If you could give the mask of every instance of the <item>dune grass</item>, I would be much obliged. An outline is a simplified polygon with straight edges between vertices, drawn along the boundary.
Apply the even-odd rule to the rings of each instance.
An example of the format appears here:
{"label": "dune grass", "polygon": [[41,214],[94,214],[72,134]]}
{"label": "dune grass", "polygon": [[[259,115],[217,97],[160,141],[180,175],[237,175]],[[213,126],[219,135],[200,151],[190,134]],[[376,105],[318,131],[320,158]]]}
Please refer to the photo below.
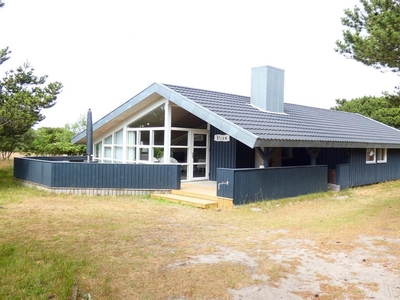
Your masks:
{"label": "dune grass", "polygon": [[[150,299],[230,299],[229,290],[263,282],[260,278],[266,276],[268,284],[279,285],[280,279],[294,272],[298,263],[294,260],[284,265],[271,260],[265,253],[273,253],[279,250],[274,242],[280,239],[312,240],[323,253],[335,250],[346,251],[359,246],[357,239],[360,235],[381,236],[394,239],[400,237],[400,181],[391,182],[348,190],[338,193],[323,193],[287,199],[257,203],[236,207],[232,210],[204,210],[147,198],[56,195],[30,188],[23,187],[12,179],[12,163],[2,162],[0,168],[0,266],[0,299],[69,299],[77,286],[79,299]],[[189,263],[194,257],[215,255],[222,260],[224,251],[247,254],[257,262],[256,266],[225,260],[209,263]],[[341,288],[338,297],[356,297],[359,292]],[[400,250],[385,244],[389,252],[400,261]],[[400,273],[400,264],[390,264],[393,270]]]}

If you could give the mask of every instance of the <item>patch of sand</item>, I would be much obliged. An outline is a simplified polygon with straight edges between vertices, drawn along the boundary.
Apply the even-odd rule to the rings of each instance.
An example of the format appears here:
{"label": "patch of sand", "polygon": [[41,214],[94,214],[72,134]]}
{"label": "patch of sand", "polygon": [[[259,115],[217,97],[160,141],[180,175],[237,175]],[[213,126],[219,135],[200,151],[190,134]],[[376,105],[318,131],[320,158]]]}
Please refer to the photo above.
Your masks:
{"label": "patch of sand", "polygon": [[[324,284],[338,287],[344,289],[352,285],[356,286],[366,298],[375,299],[400,299],[400,276],[390,269],[390,263],[397,258],[386,252],[387,248],[383,246],[377,246],[373,244],[382,237],[372,237],[360,236],[360,246],[354,250],[347,253],[343,251],[339,252],[321,253],[312,241],[291,239],[282,239],[274,242],[280,246],[279,253],[265,253],[274,261],[284,264],[293,259],[301,263],[296,268],[296,273],[288,275],[281,279],[279,287],[274,287],[267,284],[259,286],[252,286],[237,290],[229,290],[233,299],[303,299],[296,294],[306,293],[320,297],[324,294],[320,286]],[[399,244],[400,240],[390,239],[385,242]],[[380,262],[385,260],[387,263]]]}
{"label": "patch of sand", "polygon": [[[346,294],[348,290],[357,289],[357,293],[361,298],[380,299],[400,299],[400,278],[398,273],[390,268],[391,264],[396,262],[396,257],[388,253],[385,245],[375,245],[384,238],[378,237],[359,236],[359,246],[350,251],[336,251],[322,252],[312,240],[288,239],[279,239],[272,243],[278,246],[274,250],[260,251],[258,253],[279,264],[290,266],[291,262],[295,262],[295,272],[288,274],[281,278],[278,286],[269,284],[267,276],[260,276],[256,274],[258,264],[256,259],[247,253],[227,248],[219,247],[215,254],[192,256],[185,261],[172,264],[168,267],[177,267],[194,264],[216,264],[222,262],[228,262],[246,265],[253,277],[265,283],[258,285],[248,286],[238,290],[230,289],[229,293],[233,300],[278,299],[286,299],[290,300],[303,299],[301,295],[312,295],[313,298],[327,296],[332,296],[323,289],[329,286],[340,291],[346,297],[352,297]],[[400,239],[385,239],[385,243],[400,244]]]}

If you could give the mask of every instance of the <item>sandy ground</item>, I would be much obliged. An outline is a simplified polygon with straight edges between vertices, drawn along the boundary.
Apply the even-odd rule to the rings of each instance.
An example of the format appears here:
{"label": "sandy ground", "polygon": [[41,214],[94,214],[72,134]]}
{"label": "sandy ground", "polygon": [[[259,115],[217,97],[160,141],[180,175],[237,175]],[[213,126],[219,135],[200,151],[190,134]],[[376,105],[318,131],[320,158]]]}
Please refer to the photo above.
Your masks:
{"label": "sandy ground", "polygon": [[[382,242],[400,246],[400,239],[388,239],[381,237],[359,236],[359,246],[349,252],[336,252],[322,253],[312,240],[284,239],[279,239],[274,242],[278,250],[260,251],[253,256],[249,254],[227,248],[219,248],[219,252],[209,255],[204,255],[189,257],[187,261],[170,265],[170,267],[177,267],[194,264],[214,264],[222,262],[231,262],[245,265],[254,278],[265,283],[236,290],[232,289],[228,292],[233,300],[280,299],[308,299],[325,298],[334,299],[334,290],[353,286],[361,291],[359,299],[400,299],[400,276],[391,270],[391,265],[398,263],[396,258],[388,253],[388,248],[379,244]],[[295,271],[281,279],[278,284],[270,284],[266,275],[260,276],[254,272],[258,266],[256,256],[264,255],[280,264],[292,266],[295,260]],[[332,293],[321,292],[322,284],[333,288]],[[354,299],[350,297],[344,299]]]}

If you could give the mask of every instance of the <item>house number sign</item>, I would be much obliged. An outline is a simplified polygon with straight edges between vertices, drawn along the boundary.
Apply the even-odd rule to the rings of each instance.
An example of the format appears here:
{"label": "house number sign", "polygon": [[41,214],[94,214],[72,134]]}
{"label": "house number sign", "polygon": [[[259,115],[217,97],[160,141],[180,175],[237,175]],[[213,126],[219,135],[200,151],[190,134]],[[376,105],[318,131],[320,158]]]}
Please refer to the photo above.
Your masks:
{"label": "house number sign", "polygon": [[214,136],[214,141],[219,142],[228,142],[230,141],[230,137],[229,135],[225,135],[217,134],[215,135]]}

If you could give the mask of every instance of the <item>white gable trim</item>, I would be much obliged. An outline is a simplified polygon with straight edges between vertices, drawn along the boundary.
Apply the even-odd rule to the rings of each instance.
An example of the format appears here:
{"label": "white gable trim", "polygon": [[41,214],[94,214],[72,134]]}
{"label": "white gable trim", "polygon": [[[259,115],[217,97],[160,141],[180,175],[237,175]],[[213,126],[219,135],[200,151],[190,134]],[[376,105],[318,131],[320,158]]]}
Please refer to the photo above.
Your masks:
{"label": "white gable trim", "polygon": [[[122,122],[127,118],[135,111],[134,108],[147,99],[152,102],[161,96],[174,103],[196,116],[202,119],[213,126],[219,129],[248,146],[253,148],[257,140],[257,136],[251,133],[239,126],[221,117],[215,113],[205,108],[184,96],[159,83],[154,83],[143,91],[108,114],[93,125],[93,135],[96,136],[96,131],[105,126],[111,128]],[[73,143],[84,143],[86,140],[86,130],[76,135],[72,140]],[[131,110],[133,111],[130,115],[126,115]]]}

